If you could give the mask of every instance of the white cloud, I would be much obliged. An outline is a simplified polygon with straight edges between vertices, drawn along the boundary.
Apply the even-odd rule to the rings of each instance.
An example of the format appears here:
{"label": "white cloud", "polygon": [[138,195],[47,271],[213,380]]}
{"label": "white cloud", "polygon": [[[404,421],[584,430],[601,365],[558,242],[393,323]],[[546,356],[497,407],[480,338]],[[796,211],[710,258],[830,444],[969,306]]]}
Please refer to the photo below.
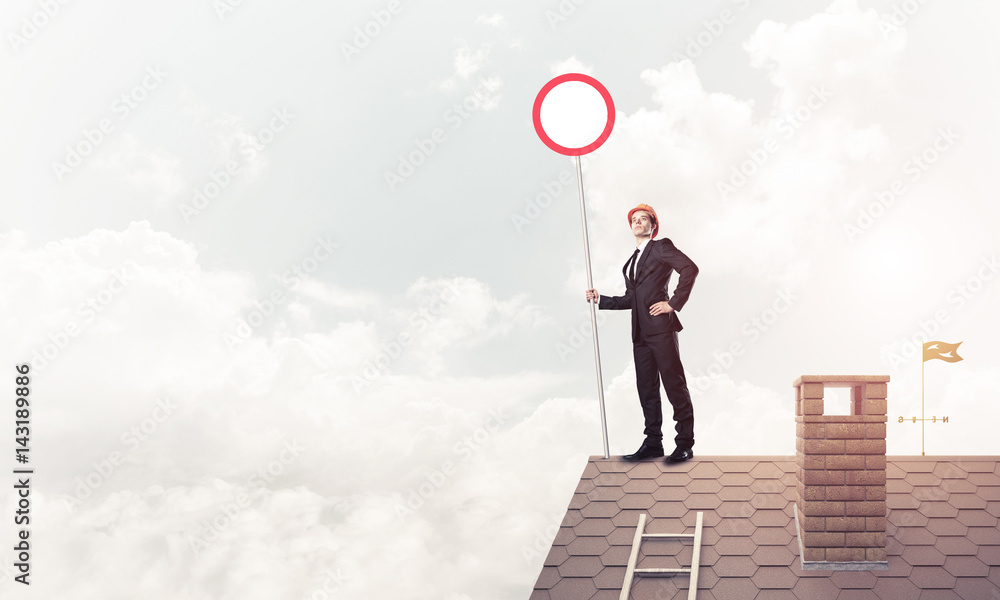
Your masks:
{"label": "white cloud", "polygon": [[454,62],[455,65],[456,75],[462,79],[467,79],[479,71],[486,63],[489,56],[489,46],[482,46],[474,51],[467,46],[464,46],[456,51]]}
{"label": "white cloud", "polygon": [[552,74],[557,76],[567,73],[580,73],[588,75],[593,75],[593,67],[584,65],[576,56],[572,56],[564,60],[550,65],[549,69]]}
{"label": "white cloud", "polygon": [[501,28],[506,27],[506,20],[501,13],[497,13],[490,15],[481,15],[476,19],[476,23]]}
{"label": "white cloud", "polygon": [[[773,108],[756,117],[753,101],[705,90],[692,61],[682,60],[642,72],[642,80],[651,90],[653,106],[617,116],[614,133],[597,160],[592,161],[586,177],[594,230],[613,233],[597,238],[596,273],[605,286],[620,286],[621,251],[630,243],[621,216],[638,203],[648,203],[660,212],[662,237],[672,237],[691,256],[710,257],[714,270],[789,285],[806,277],[819,249],[810,242],[828,231],[830,221],[841,219],[858,198],[858,184],[898,150],[891,147],[884,126],[861,116],[855,104],[875,90],[891,90],[903,37],[885,38],[880,31],[875,10],[861,10],[850,0],[836,3],[828,11],[791,25],[764,21],[746,44],[753,67],[766,70],[777,89]],[[579,282],[582,264],[569,277]],[[852,40],[845,56],[844,38]]]}
{"label": "white cloud", "polygon": [[324,305],[332,308],[355,309],[373,308],[378,302],[377,296],[373,293],[360,290],[354,290],[344,287],[312,279],[303,281],[295,290],[305,298],[317,301]]}
{"label": "white cloud", "polygon": [[244,185],[251,183],[261,176],[268,168],[268,144],[281,137],[284,130],[294,124],[295,112],[285,107],[275,107],[257,114],[236,114],[215,109],[189,88],[183,88],[180,94],[181,112],[193,121],[192,126],[197,127],[204,146],[195,155],[203,164],[202,170],[190,172],[191,183],[198,187],[203,186],[212,172],[226,169],[228,165],[235,164],[239,172],[232,178],[238,183]]}
{"label": "white cloud", "polygon": [[906,31],[900,30],[899,35],[886,36],[881,32],[879,14],[873,9],[860,10],[855,0],[836,0],[826,11],[790,25],[771,21],[763,21],[744,46],[751,56],[751,66],[766,70],[772,82],[783,92],[780,98],[781,109],[793,108],[802,103],[812,85],[823,84],[838,91],[850,88],[861,91],[882,86],[889,75],[906,43]]}
{"label": "white cloud", "polygon": [[[480,278],[403,276],[400,293],[386,294],[306,278],[251,336],[231,349],[224,341],[274,281],[207,267],[195,243],[140,222],[115,231],[70,224],[0,234],[0,334],[4,364],[16,364],[43,350],[51,355],[35,374],[37,462],[46,466],[46,484],[33,497],[39,537],[59,544],[38,546],[38,595],[73,598],[142,598],[306,597],[324,585],[339,586],[333,597],[525,598],[587,458],[602,449],[595,393],[573,398],[581,373],[557,373],[549,362],[521,371],[489,350],[549,324],[538,297],[504,292],[495,268]],[[682,343],[704,355],[742,336],[719,322],[756,316],[785,278],[802,283],[794,308],[731,368],[711,379],[690,376],[705,391],[695,396],[698,454],[790,453],[791,381],[802,369],[824,364],[834,372],[882,369],[872,344],[901,335],[931,291],[932,304],[955,277],[963,285],[984,268],[977,259],[955,273],[940,231],[963,231],[962,251],[989,243],[990,180],[963,176],[990,169],[985,132],[995,131],[988,87],[934,84],[946,69],[949,83],[980,81],[987,42],[978,54],[967,52],[968,20],[952,19],[954,44],[941,45],[935,16],[953,14],[928,4],[895,39],[885,39],[870,11],[840,1],[825,13],[793,24],[763,23],[747,44],[750,60],[775,87],[772,105],[717,90],[742,77],[737,61],[638,65],[629,98],[649,97],[644,107],[620,113],[615,133],[586,170],[597,287],[621,287],[620,268],[630,242],[624,212],[640,201],[658,207],[665,231],[703,267]],[[524,84],[500,69],[502,44],[457,43],[431,74],[378,62],[412,41],[402,21],[381,33],[364,65],[313,79],[287,67],[299,55],[278,54],[265,87],[303,103],[303,119],[344,111],[363,125],[386,109],[376,103],[363,112],[346,111],[307,83],[341,81],[360,98],[370,79],[450,77],[448,104],[465,99],[480,82]],[[951,313],[947,339],[966,339],[966,362],[928,371],[928,406],[952,419],[929,437],[938,448],[990,453],[999,377],[990,365],[995,293],[990,289]],[[927,143],[949,103],[971,90],[983,108],[958,120],[963,156],[948,157],[886,215],[907,217],[904,226],[879,224],[862,245],[844,246],[839,227]],[[197,131],[182,140],[187,183],[197,186],[269,118],[267,111],[210,109],[205,99],[182,115]],[[606,380],[612,453],[634,451],[642,434],[632,365]],[[143,138],[134,155],[94,155],[95,165],[116,169],[138,190],[172,189],[174,160]],[[212,106],[238,106],[263,80],[216,73],[200,45],[170,61],[215,86]],[[244,9],[216,25],[237,44],[211,47],[239,59],[256,31],[274,28],[273,12]],[[916,362],[891,371],[891,412],[909,415],[921,393]],[[749,159],[769,135],[782,145],[725,201],[716,187]],[[51,140],[86,125],[86,107],[25,98],[46,114],[74,114]],[[220,518],[220,537],[200,557],[191,552],[189,535]],[[23,140],[8,145],[45,166],[63,143],[44,142],[35,150]],[[890,422],[890,445],[912,455],[916,427]],[[905,299],[884,282],[891,269],[921,274]],[[833,94],[793,128],[791,120],[823,85]],[[893,231],[910,240],[935,240],[921,255],[893,242]],[[556,66],[556,72],[593,70],[574,57]],[[93,77],[94,71],[64,71],[60,85]],[[37,204],[10,207],[34,218],[48,198],[32,198]],[[584,269],[578,262],[569,282],[577,299]],[[10,514],[15,499],[10,489],[0,492],[1,509]],[[60,48],[57,35],[33,42],[35,49]],[[223,511],[244,494],[250,502],[230,517]],[[321,150],[306,143],[297,156],[313,160]],[[303,448],[293,461],[280,460],[290,443]],[[509,140],[532,140],[529,122]],[[262,155],[246,169],[260,174],[268,166]],[[702,371],[691,354],[683,354],[690,374]],[[497,107],[497,92],[478,104],[479,110]],[[74,507],[63,502],[80,489],[85,495]],[[608,29],[609,42],[634,34]],[[35,191],[33,170],[21,185]],[[539,47],[538,65],[553,59]],[[59,193],[74,196],[72,180]],[[714,51],[734,42],[720,37]]]}
{"label": "white cloud", "polygon": [[164,202],[184,190],[184,181],[179,172],[180,160],[148,147],[130,133],[124,133],[119,143],[114,144],[94,158],[93,163],[94,167],[107,171],[112,177],[129,185],[133,196],[141,200],[157,203]]}
{"label": "white cloud", "polygon": [[[463,95],[457,101],[457,105],[462,105],[464,114],[476,111],[490,112],[499,107],[504,83],[502,76],[495,73],[487,74],[483,71],[489,62],[491,44],[482,44],[475,51],[464,41],[454,54],[454,73],[443,80],[435,80],[430,85],[429,90],[443,92],[452,96]],[[423,94],[411,90],[406,93],[408,97],[417,97]]]}
{"label": "white cloud", "polygon": [[[425,327],[413,329],[415,356],[434,370],[394,368],[359,395],[350,387],[361,358],[384,343],[383,328],[347,320],[324,332],[305,329],[276,312],[274,334],[259,332],[230,352],[222,336],[255,298],[257,285],[245,276],[201,269],[193,246],[138,222],[121,232],[101,230],[36,249],[17,231],[2,236],[4,277],[21,283],[21,290],[6,288],[0,300],[25,319],[4,324],[4,339],[25,340],[14,352],[26,356],[70,317],[81,296],[99,294],[120,264],[130,265],[126,285],[112,295],[100,314],[34,373],[33,393],[46,397],[46,429],[55,441],[36,450],[39,461],[52,461],[46,493],[36,495],[41,535],[58,533],[61,548],[46,559],[55,576],[34,581],[41,590],[73,590],[78,598],[116,596],[117,585],[148,598],[284,595],[303,596],[323,585],[327,570],[343,573],[342,593],[367,591],[387,563],[404,576],[387,588],[447,594],[477,588],[490,598],[490,577],[527,582],[534,569],[511,548],[490,549],[492,558],[470,561],[466,549],[479,531],[498,537],[516,521],[494,519],[501,503],[520,503],[521,476],[511,472],[502,483],[494,477],[495,466],[511,459],[504,433],[524,419],[515,408],[560,379],[544,373],[461,379],[449,377],[441,354],[454,347],[471,348],[515,330],[535,327],[542,318],[523,296],[498,300],[483,283],[468,278],[418,279],[389,305],[387,324],[410,325],[412,310],[428,308]],[[456,467],[423,505],[402,519],[398,508],[448,460]],[[300,301],[328,311],[331,290],[306,280]],[[437,522],[456,505],[460,532],[442,532]],[[453,569],[464,574],[446,584],[428,574]],[[120,568],[143,575],[115,581]],[[513,565],[514,573],[496,569],[497,561]],[[520,429],[524,439],[545,439]],[[8,508],[15,497],[5,492],[3,502]],[[573,451],[570,437],[559,452]],[[515,460],[530,460],[523,447]]]}
{"label": "white cloud", "polygon": [[483,44],[473,50],[468,44],[463,42],[461,46],[455,50],[453,62],[455,72],[446,79],[435,85],[439,90],[449,93],[460,91],[469,87],[473,82],[483,78],[482,74],[477,80],[473,80],[473,76],[479,74],[489,62],[490,44]]}
{"label": "white cloud", "polygon": [[401,325],[405,324],[420,330],[433,323],[433,331],[425,337],[427,350],[438,351],[455,346],[478,345],[494,337],[506,334],[515,328],[533,328],[545,322],[546,318],[534,307],[527,303],[527,294],[521,294],[506,301],[495,300],[486,285],[474,279],[462,278],[431,280],[420,278],[407,289],[398,305],[406,308],[390,310],[391,316]]}

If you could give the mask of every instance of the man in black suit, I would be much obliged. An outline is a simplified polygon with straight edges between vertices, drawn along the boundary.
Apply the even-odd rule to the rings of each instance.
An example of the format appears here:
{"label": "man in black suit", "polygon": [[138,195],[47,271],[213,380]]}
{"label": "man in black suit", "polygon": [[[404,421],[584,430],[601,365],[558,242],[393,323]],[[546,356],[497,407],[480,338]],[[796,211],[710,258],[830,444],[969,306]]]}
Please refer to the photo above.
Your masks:
{"label": "man in black suit", "polygon": [[[623,458],[630,460],[664,456],[662,441],[662,412],[659,388],[661,379],[673,409],[673,418],[676,422],[675,451],[666,459],[670,462],[683,462],[693,457],[694,433],[693,407],[679,353],[677,333],[683,328],[676,314],[687,301],[698,273],[698,267],[668,239],[653,240],[658,231],[658,219],[652,207],[642,203],[627,214],[636,241],[636,250],[623,267],[626,285],[625,296],[602,296],[594,289],[586,290],[587,301],[598,300],[599,308],[617,310],[630,309],[632,313],[632,336],[638,393],[645,420],[645,440],[636,452]],[[673,270],[678,272],[679,280],[673,295],[668,299],[668,287]]]}

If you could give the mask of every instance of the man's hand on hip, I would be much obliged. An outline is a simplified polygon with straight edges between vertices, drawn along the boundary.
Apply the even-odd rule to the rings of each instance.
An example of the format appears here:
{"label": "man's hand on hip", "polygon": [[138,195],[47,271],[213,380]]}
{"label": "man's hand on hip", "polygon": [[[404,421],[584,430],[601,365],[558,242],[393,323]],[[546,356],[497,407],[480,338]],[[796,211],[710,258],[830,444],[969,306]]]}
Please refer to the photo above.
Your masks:
{"label": "man's hand on hip", "polygon": [[667,301],[662,301],[653,304],[650,308],[650,315],[657,315],[669,313],[674,311]]}

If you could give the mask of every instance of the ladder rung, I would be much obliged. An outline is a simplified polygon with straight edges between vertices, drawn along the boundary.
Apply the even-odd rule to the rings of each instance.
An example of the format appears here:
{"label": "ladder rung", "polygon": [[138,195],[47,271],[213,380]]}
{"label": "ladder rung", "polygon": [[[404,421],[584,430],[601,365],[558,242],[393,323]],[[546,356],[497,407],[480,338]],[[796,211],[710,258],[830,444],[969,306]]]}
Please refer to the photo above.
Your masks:
{"label": "ladder rung", "polygon": [[696,534],[680,534],[658,533],[646,533],[642,534],[642,538],[694,538]]}
{"label": "ladder rung", "polygon": [[665,574],[686,573],[690,573],[693,571],[689,568],[636,568],[633,572],[637,574]]}

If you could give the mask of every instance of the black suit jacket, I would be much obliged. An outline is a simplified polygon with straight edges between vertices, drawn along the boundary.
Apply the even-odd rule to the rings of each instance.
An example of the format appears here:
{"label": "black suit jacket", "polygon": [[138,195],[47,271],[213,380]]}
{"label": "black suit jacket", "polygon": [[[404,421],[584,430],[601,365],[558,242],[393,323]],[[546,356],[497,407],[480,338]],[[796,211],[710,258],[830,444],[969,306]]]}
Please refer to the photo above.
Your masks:
{"label": "black suit jacket", "polygon": [[[628,276],[629,259],[623,268],[626,285],[624,296],[600,296],[599,308],[615,310],[632,309],[632,339],[634,343],[641,338],[656,338],[683,329],[677,314],[687,301],[698,273],[698,268],[693,261],[675,247],[669,239],[651,240],[641,255],[636,268],[637,277],[634,287]],[[675,311],[654,316],[649,314],[650,305],[666,300]],[[673,296],[668,298],[670,280],[674,270],[678,272],[679,280]]]}

